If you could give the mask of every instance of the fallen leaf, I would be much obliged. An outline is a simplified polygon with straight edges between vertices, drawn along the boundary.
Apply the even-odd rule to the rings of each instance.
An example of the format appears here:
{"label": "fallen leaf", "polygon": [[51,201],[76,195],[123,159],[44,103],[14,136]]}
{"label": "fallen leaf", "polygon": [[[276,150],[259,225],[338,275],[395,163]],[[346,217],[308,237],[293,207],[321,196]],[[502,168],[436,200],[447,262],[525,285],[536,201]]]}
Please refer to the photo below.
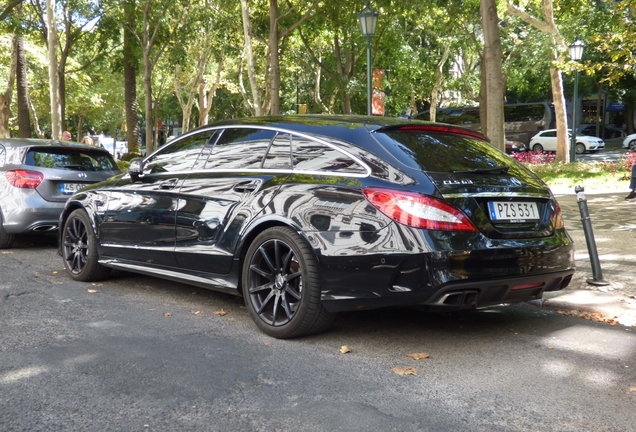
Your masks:
{"label": "fallen leaf", "polygon": [[341,347],[340,352],[343,354],[350,353],[351,351],[351,349],[346,345],[345,345]]}
{"label": "fallen leaf", "polygon": [[150,309],[148,310],[150,311],[156,311],[156,308],[152,308]]}
{"label": "fallen leaf", "polygon": [[630,392],[636,392],[636,387],[630,387]]}
{"label": "fallen leaf", "polygon": [[214,312],[212,312],[216,315],[220,316],[224,316],[228,313],[226,312],[222,309],[221,310]]}
{"label": "fallen leaf", "polygon": [[87,289],[88,293],[100,293],[100,290],[88,289],[88,291]]}
{"label": "fallen leaf", "polygon": [[415,368],[409,367],[405,367],[407,368],[392,368],[391,370],[395,373],[399,374],[400,375],[417,375],[417,371]]}
{"label": "fallen leaf", "polygon": [[270,346],[271,344],[271,342],[269,341],[265,343],[266,346]]}
{"label": "fallen leaf", "polygon": [[163,314],[165,316],[163,317],[168,317],[172,316],[172,313],[167,312]]}
{"label": "fallen leaf", "polygon": [[425,359],[430,357],[431,356],[427,353],[423,353],[423,352],[421,353],[415,353],[407,354],[407,357],[409,357],[415,360]]}
{"label": "fallen leaf", "polygon": [[551,350],[553,349],[553,346],[548,346],[547,348]]}
{"label": "fallen leaf", "polygon": [[101,284],[92,283],[93,286],[103,286],[103,284],[99,283]]}
{"label": "fallen leaf", "polygon": [[8,251],[2,251],[2,254],[11,254],[14,252]]}
{"label": "fallen leaf", "polygon": [[201,311],[197,311],[193,312],[193,314],[197,315],[201,313]]}
{"label": "fallen leaf", "polygon": [[52,271],[51,274],[53,275],[57,275],[58,273],[58,271]]}

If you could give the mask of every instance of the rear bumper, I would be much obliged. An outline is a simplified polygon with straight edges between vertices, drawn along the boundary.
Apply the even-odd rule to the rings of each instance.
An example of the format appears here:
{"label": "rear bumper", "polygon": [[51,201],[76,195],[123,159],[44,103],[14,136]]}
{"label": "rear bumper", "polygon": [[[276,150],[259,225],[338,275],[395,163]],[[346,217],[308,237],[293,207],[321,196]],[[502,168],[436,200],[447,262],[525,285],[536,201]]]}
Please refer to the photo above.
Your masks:
{"label": "rear bumper", "polygon": [[399,306],[420,305],[432,310],[454,310],[467,309],[507,303],[515,303],[542,298],[544,292],[561,290],[569,285],[575,270],[569,269],[564,271],[540,275],[481,281],[452,283],[439,287],[431,296],[430,291],[422,292],[405,291],[401,292],[392,292],[387,296],[370,295],[354,296],[346,298],[323,298],[323,303],[326,309],[332,312],[372,309],[390,306]]}
{"label": "rear bumper", "polygon": [[3,228],[7,233],[18,234],[33,232],[43,232],[54,231],[58,228],[60,215],[64,207],[65,202],[46,202],[37,192],[33,191],[33,193],[25,194],[21,194],[18,199],[12,196],[5,197],[0,204],[2,215]]}

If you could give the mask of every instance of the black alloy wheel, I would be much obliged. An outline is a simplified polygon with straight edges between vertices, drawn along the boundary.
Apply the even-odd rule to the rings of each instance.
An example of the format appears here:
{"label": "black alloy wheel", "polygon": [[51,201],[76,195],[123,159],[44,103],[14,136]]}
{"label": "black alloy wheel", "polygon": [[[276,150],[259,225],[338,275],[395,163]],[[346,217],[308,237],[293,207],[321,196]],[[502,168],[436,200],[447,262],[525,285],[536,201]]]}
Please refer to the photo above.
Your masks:
{"label": "black alloy wheel", "polygon": [[634,151],[636,151],[636,140],[633,140],[629,142],[628,146],[629,150]]}
{"label": "black alloy wheel", "polygon": [[320,302],[320,280],[317,264],[310,247],[303,238],[290,228],[284,227],[275,227],[266,230],[257,236],[248,249],[244,262],[242,280],[245,303],[255,323],[264,333],[277,338],[290,338],[322,331],[332,323],[333,315],[327,312]]}
{"label": "black alloy wheel", "polygon": [[586,148],[584,144],[582,143],[576,143],[575,150],[576,154],[584,154],[586,150]]}
{"label": "black alloy wheel", "polygon": [[95,236],[87,214],[82,210],[79,209],[72,212],[65,222],[63,227],[62,250],[65,267],[73,279],[79,281],[94,281],[103,279],[109,274],[110,269],[102,266],[98,262],[98,256]]}

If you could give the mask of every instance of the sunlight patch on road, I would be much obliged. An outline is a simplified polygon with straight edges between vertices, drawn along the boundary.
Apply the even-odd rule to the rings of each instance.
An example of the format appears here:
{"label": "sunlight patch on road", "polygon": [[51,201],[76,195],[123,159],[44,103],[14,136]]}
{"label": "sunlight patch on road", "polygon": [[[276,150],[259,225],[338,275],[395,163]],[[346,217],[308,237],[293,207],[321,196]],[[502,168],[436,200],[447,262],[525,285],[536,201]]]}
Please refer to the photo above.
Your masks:
{"label": "sunlight patch on road", "polygon": [[595,328],[585,325],[576,325],[549,334],[549,335],[541,340],[541,344],[552,349],[572,352],[609,359],[624,359],[633,358],[636,354],[636,337],[626,338],[625,335],[617,331],[618,327],[606,328]]}
{"label": "sunlight patch on road", "polygon": [[43,367],[28,367],[9,372],[8,372],[0,376],[0,383],[7,384],[19,381],[20,380],[30,378],[41,374],[47,372],[47,369]]}

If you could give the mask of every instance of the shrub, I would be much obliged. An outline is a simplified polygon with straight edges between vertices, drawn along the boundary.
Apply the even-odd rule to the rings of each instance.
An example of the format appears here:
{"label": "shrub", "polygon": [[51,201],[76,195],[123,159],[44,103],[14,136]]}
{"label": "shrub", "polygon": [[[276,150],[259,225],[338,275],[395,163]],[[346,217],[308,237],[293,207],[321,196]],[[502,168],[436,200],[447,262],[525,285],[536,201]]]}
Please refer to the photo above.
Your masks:
{"label": "shrub", "polygon": [[520,162],[525,163],[532,165],[546,164],[550,164],[554,162],[556,158],[556,153],[547,153],[539,151],[529,151],[527,152],[514,152],[511,156]]}

